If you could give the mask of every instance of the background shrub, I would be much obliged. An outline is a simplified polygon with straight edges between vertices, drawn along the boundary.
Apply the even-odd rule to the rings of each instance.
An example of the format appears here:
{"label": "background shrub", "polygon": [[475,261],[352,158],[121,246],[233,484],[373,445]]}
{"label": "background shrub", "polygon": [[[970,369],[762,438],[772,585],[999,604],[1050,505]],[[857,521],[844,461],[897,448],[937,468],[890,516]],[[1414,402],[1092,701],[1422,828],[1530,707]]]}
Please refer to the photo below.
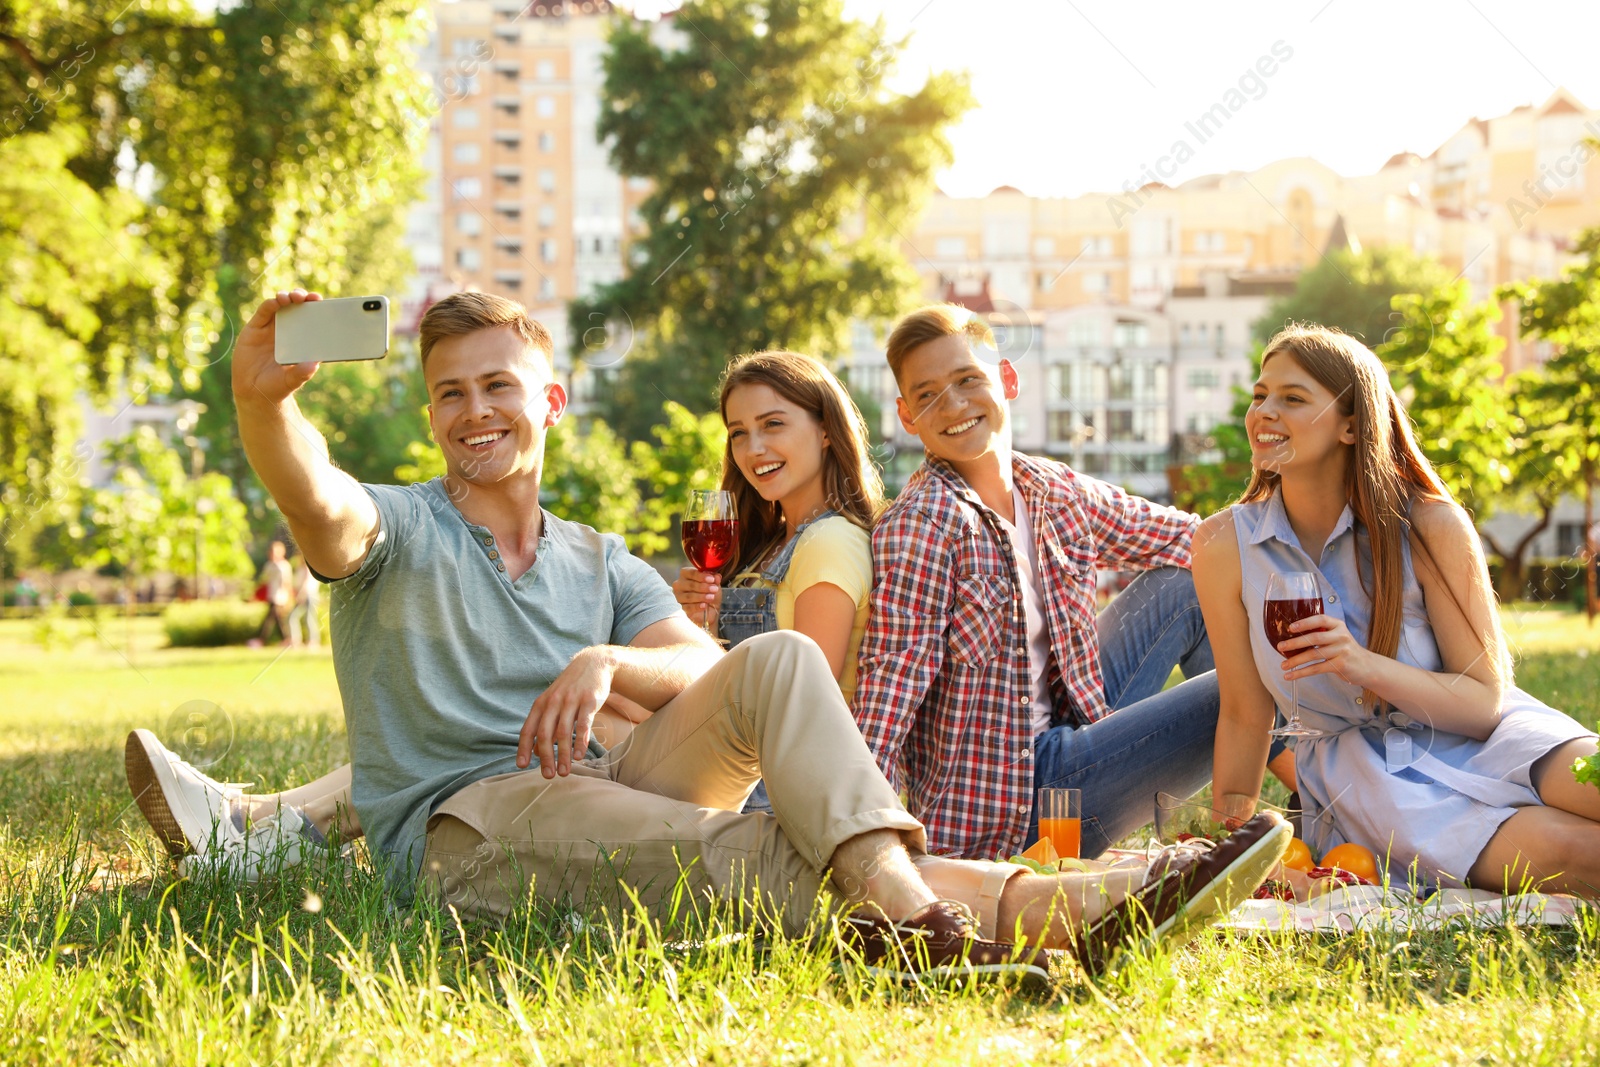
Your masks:
{"label": "background shrub", "polygon": [[244,643],[257,634],[266,610],[262,604],[228,601],[196,601],[171,604],[163,614],[163,626],[170,645],[174,647],[213,647]]}

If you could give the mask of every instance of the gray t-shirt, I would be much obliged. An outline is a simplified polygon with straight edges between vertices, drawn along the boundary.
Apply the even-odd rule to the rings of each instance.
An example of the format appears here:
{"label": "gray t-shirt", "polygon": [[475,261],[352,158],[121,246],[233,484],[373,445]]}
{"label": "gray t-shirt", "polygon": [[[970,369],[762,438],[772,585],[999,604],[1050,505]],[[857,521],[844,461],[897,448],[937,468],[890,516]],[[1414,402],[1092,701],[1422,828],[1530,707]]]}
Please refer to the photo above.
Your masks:
{"label": "gray t-shirt", "polygon": [[652,568],[629,554],[621,538],[545,514],[535,565],[512,583],[489,529],[468,523],[448,497],[441,479],[407,487],[364,485],[379,510],[381,531],[358,571],[330,584],[334,663],[345,713],[353,770],[352,800],[376,859],[388,867],[392,885],[406,892],[420,867],[428,818],[449,796],[475,781],[515,770],[516,740],[533,702],[580,650],[598,644],[628,645],[644,628],[680,613],[671,589]]}

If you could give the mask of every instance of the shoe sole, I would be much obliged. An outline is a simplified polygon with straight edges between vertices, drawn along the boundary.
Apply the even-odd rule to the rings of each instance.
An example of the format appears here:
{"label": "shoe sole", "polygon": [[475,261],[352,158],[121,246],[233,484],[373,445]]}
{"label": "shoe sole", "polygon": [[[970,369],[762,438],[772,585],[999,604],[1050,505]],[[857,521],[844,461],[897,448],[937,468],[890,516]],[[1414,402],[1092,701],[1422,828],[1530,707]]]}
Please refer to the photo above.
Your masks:
{"label": "shoe sole", "polygon": [[129,733],[125,747],[125,771],[130,789],[140,810],[172,858],[179,859],[193,850],[167,799],[167,788],[176,789],[176,781],[167,782],[162,776],[156,759],[152,759],[150,746],[160,747],[159,742],[149,730],[138,729]]}
{"label": "shoe sole", "polygon": [[1286,853],[1293,834],[1288,822],[1280,822],[1215,878],[1199,889],[1194,896],[1178,907],[1173,915],[1154,929],[1142,934],[1115,952],[1105,968],[1104,974],[1113,975],[1122,969],[1134,953],[1145,954],[1158,943],[1168,954],[1182,948],[1220,915],[1249,897]]}

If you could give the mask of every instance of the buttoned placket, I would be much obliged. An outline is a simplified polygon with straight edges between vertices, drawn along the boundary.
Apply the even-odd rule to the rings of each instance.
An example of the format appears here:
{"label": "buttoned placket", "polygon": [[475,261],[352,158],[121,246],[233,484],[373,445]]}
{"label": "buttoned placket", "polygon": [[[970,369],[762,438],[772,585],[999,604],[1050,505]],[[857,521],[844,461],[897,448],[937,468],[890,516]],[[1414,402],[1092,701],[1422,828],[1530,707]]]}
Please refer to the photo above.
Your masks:
{"label": "buttoned placket", "polygon": [[[1021,749],[1021,758],[1025,761],[1032,758],[1031,744],[1033,735],[1030,710],[1031,666],[1028,656],[1025,610],[1014,546],[998,515],[978,498],[976,492],[962,484],[970,499],[984,516],[990,532],[1006,550],[1000,553],[1007,566],[1013,592],[1011,633],[1022,632],[1023,643],[1015,647],[1017,655],[1012,670],[1014,692],[1021,692],[1018,704],[1023,720],[1021,732],[1026,741]],[[1013,827],[1009,840],[1013,852],[1020,852],[1026,832],[1026,819],[1032,807],[1025,804],[1018,807],[1019,822]],[[1027,792],[1031,797],[1033,773],[1030,767],[1028,771],[1029,785]],[[1019,532],[1032,537],[1032,530],[1025,531],[1019,526]],[[1015,727],[1016,721],[1013,716],[1010,723]]]}

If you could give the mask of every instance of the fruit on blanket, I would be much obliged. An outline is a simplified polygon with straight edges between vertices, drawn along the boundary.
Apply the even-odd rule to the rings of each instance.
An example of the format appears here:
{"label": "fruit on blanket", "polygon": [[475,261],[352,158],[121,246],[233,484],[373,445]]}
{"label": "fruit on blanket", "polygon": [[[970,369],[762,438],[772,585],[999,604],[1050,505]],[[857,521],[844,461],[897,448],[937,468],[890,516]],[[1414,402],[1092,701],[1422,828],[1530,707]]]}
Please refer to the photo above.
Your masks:
{"label": "fruit on blanket", "polygon": [[1337,868],[1354,874],[1369,884],[1377,884],[1380,880],[1380,874],[1374,853],[1359,844],[1346,843],[1329,850],[1322,858],[1320,866]]}
{"label": "fruit on blanket", "polygon": [[1054,865],[1060,857],[1055,848],[1051,839],[1043,836],[1040,840],[1020,854],[1022,859],[1030,860],[1043,865]]}
{"label": "fruit on blanket", "polygon": [[1281,862],[1286,867],[1303,872],[1309,872],[1316,864],[1309,846],[1302,840],[1298,838],[1293,838],[1286,853]]}

